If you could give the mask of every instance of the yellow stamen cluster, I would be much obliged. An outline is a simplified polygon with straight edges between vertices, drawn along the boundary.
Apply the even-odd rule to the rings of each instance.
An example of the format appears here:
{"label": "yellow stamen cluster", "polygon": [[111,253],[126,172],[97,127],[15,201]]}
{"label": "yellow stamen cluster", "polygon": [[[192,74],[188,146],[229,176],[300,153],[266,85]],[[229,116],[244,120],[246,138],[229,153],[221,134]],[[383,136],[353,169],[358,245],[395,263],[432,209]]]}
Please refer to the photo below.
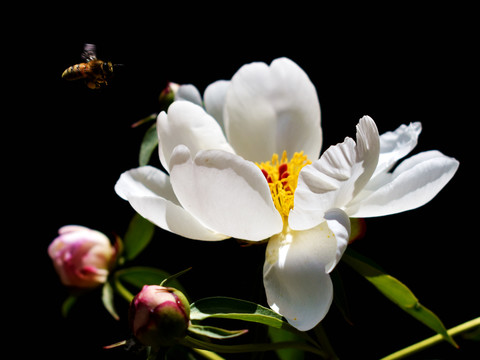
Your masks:
{"label": "yellow stamen cluster", "polygon": [[303,152],[295,153],[289,162],[286,151],[284,151],[280,159],[278,154],[273,154],[271,161],[264,162],[256,164],[262,171],[269,185],[273,201],[276,208],[285,220],[288,216],[290,211],[293,207],[294,203],[294,193],[297,186],[298,178],[301,169],[305,166],[312,163]]}

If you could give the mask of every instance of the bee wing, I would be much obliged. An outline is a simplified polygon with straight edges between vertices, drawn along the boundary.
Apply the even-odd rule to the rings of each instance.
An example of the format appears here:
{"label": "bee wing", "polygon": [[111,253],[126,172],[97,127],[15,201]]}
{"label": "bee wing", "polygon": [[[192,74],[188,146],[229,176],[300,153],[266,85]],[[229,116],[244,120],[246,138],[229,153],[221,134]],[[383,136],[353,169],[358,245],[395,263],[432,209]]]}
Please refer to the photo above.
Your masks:
{"label": "bee wing", "polygon": [[88,62],[97,58],[96,55],[96,46],[93,44],[86,44],[85,43],[84,48],[82,55],[82,59]]}

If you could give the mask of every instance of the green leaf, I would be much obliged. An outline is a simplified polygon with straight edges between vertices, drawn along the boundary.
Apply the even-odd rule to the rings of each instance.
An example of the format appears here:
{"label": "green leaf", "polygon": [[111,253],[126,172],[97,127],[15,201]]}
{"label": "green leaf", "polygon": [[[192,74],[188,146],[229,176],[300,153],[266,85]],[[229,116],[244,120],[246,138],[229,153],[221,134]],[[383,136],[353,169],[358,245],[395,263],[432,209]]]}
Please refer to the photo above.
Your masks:
{"label": "green leaf", "polygon": [[158,137],[156,127],[156,122],[145,132],[140,148],[139,157],[139,165],[144,166],[148,164],[150,160],[152,154],[155,149],[158,145]]}
{"label": "green leaf", "polygon": [[334,293],[334,297],[333,302],[337,307],[345,320],[345,321],[351,325],[354,325],[350,319],[350,311],[344,285],[338,269],[337,267],[335,270],[330,273],[331,278],[333,285]]}
{"label": "green leaf", "polygon": [[480,318],[477,318],[478,322],[477,327],[470,331],[471,332],[465,333],[462,336],[462,337],[467,340],[476,341],[480,342]]}
{"label": "green leaf", "polygon": [[452,337],[448,334],[446,329],[441,320],[431,311],[422,305],[415,296],[408,288],[408,287],[395,278],[387,274],[376,265],[372,261],[348,248],[342,259],[345,262],[372,284],[385,296],[403,310],[425,325],[444,337],[444,339],[454,346],[458,347]]}
{"label": "green leaf", "polygon": [[283,341],[267,344],[251,344],[230,346],[222,345],[207,344],[197,339],[189,338],[187,335],[189,346],[194,342],[202,349],[218,352],[239,352],[262,351],[274,350],[290,348],[294,348],[315,353],[323,356],[325,353],[320,347],[317,342],[310,337],[306,332],[301,332],[289,324],[278,314],[272,310],[255,303],[243,300],[225,297],[213,297],[201,299],[190,305],[190,318],[194,324],[199,321],[211,318],[218,318],[238,320],[266,325],[272,328],[284,330],[290,332],[295,335],[295,339],[301,339],[301,341]]}
{"label": "green leaf", "polygon": [[115,320],[119,320],[119,316],[116,311],[114,305],[114,298],[113,289],[109,282],[106,282],[103,287],[102,290],[102,301],[105,307]]}
{"label": "green leaf", "polygon": [[74,295],[71,295],[67,297],[63,303],[61,309],[62,316],[67,317],[70,311],[73,306],[77,301],[78,297]]}
{"label": "green leaf", "polygon": [[191,267],[177,273],[173,275],[171,275],[165,279],[160,283],[160,286],[167,286],[168,284],[169,283],[176,279],[180,276],[191,270]]}
{"label": "green leaf", "polygon": [[124,245],[123,241],[121,237],[117,235],[115,235],[115,240],[114,245],[115,251],[117,255],[116,260],[116,266],[121,266],[123,265],[125,261],[125,257],[123,256],[124,252]]}
{"label": "green leaf", "polygon": [[214,339],[227,339],[237,337],[242,335],[248,332],[246,329],[242,330],[228,330],[210,326],[196,325],[189,325],[188,331],[192,333],[197,335],[204,336]]}
{"label": "green leaf", "polygon": [[195,321],[199,321],[211,318],[219,318],[239,320],[261,324],[280,329],[284,329],[298,335],[311,342],[315,343],[307,334],[296,329],[287,322],[283,320],[282,316],[267,308],[255,303],[243,300],[226,297],[211,297],[199,300],[191,304],[190,320]]}
{"label": "green leaf", "polygon": [[[300,342],[304,341],[298,335],[284,330],[270,327],[268,329],[269,336],[273,343],[282,342],[293,341]],[[282,349],[277,349],[276,352],[280,360],[303,360],[305,356],[304,351],[296,348],[286,348]]]}
{"label": "green leaf", "polygon": [[[208,360],[226,360],[218,356],[208,356],[212,354],[217,355],[210,352],[204,351],[197,352],[196,349],[191,349],[184,346],[179,345],[175,345],[167,348],[166,352],[162,358],[162,354],[154,360],[199,360],[203,359]],[[202,355],[197,357],[192,353],[195,352]],[[203,353],[206,354],[203,358]],[[142,358],[138,358],[139,360]]]}
{"label": "green leaf", "polygon": [[223,353],[234,353],[257,352],[268,351],[289,348],[294,348],[320,355],[324,358],[326,354],[321,350],[302,342],[287,342],[252,344],[230,345],[222,345],[204,341],[187,336],[179,342],[184,346],[216,352]]}
{"label": "green leaf", "polygon": [[[140,290],[144,285],[157,285],[161,284],[164,280],[169,278],[172,276],[169,273],[160,269],[149,267],[137,266],[139,267],[132,267],[119,270],[115,273],[116,279],[134,286]],[[175,279],[171,279],[168,285],[175,288],[179,290],[187,296],[184,289],[180,283]]]}
{"label": "green leaf", "polygon": [[124,248],[125,256],[127,260],[131,260],[135,258],[149,243],[153,237],[154,231],[155,226],[150,222],[138,214],[135,214],[132,219],[123,240],[124,244]]}
{"label": "green leaf", "polygon": [[[200,355],[202,359],[213,360],[226,360],[226,359],[211,351],[195,348],[191,349],[196,353]],[[186,347],[181,347],[184,348]],[[197,359],[199,358],[194,358]]]}
{"label": "green leaf", "polygon": [[224,318],[241,320],[259,323],[278,328],[282,328],[284,326],[289,326],[288,323],[284,322],[281,316],[269,309],[254,303],[237,299],[225,297],[212,297],[199,300],[192,304],[191,305],[191,320],[203,320],[209,318]]}
{"label": "green leaf", "polygon": [[118,271],[117,274],[118,278],[138,288],[141,288],[145,285],[156,285],[160,284],[163,280],[168,278],[170,274],[162,270],[156,268],[137,266],[139,267],[132,267],[123,269]]}

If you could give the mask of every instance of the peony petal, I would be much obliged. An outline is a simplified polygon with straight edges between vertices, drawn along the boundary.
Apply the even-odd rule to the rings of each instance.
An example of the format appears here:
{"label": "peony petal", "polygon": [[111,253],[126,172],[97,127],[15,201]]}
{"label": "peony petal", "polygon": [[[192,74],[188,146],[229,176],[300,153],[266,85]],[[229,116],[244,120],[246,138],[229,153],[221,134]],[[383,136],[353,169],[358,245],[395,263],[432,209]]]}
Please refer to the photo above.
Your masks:
{"label": "peony petal", "polygon": [[187,147],[181,145],[174,149],[171,159],[171,180],[174,191],[183,207],[192,214],[207,227],[221,233],[234,237],[247,240],[261,240],[281,231],[283,226],[282,218],[274,206],[268,185],[260,169],[254,164],[236,155],[224,151],[214,150],[199,151],[193,160]]}
{"label": "peony petal", "polygon": [[168,175],[157,169],[149,166],[145,166],[125,172],[120,177],[115,186],[115,190],[120,197],[129,201],[132,207],[141,215],[158,226],[174,233],[188,238],[202,240],[221,240],[229,237],[215,232],[206,228],[197,221],[194,217],[181,207],[172,189]]}
{"label": "peony petal", "polygon": [[302,331],[308,331],[320,322],[329,310],[333,296],[333,290],[332,283],[326,269],[330,268],[336,257],[337,243],[334,233],[330,229],[325,221],[314,228],[306,231],[298,231],[288,230],[272,237],[268,242],[264,267],[264,284],[268,303],[271,308],[286,318],[290,324]]}
{"label": "peony petal", "polygon": [[175,94],[175,101],[178,101],[182,100],[191,102],[197,105],[202,106],[202,100],[201,95],[197,88],[194,85],[190,84],[186,84],[180,86]]}
{"label": "peony petal", "polygon": [[350,220],[347,214],[343,210],[339,209],[332,209],[327,211],[325,215],[325,219],[329,228],[335,236],[337,244],[336,253],[335,259],[333,263],[329,264],[326,268],[326,272],[329,273],[333,270],[340,260],[347,247],[349,240],[351,232]]}
{"label": "peony petal", "polygon": [[344,142],[326,150],[320,159],[304,167],[300,173],[297,188],[295,192],[294,207],[289,216],[289,224],[292,229],[301,230],[312,228],[324,220],[324,215],[327,210],[334,208],[342,209],[360,192],[367,183],[376,168],[379,152],[379,137],[377,128],[373,120],[368,117],[363,117],[357,126],[357,144],[350,138],[346,138]]}
{"label": "peony petal", "polygon": [[234,152],[226,140],[221,128],[215,119],[206,113],[203,108],[190,102],[184,101],[180,101],[172,103],[168,110],[168,115],[163,112],[158,116],[157,124],[157,128],[159,139],[159,154],[162,165],[168,170],[170,157],[173,150],[177,145],[182,144],[188,147],[194,154],[203,149],[217,149],[230,152]]}
{"label": "peony petal", "polygon": [[85,231],[92,230],[87,227],[79,225],[65,225],[58,229],[58,234],[61,235],[67,234],[70,233],[77,233],[81,231]]}
{"label": "peony petal", "polygon": [[230,143],[238,154],[249,160],[259,162],[266,161],[270,159],[274,153],[282,154],[285,149],[290,157],[296,152],[302,151],[312,159],[317,159],[319,155],[322,141],[322,133],[320,125],[320,106],[315,88],[303,70],[291,60],[285,58],[281,58],[272,62],[270,66],[263,63],[254,63],[246,65],[239,69],[232,79],[226,95],[224,115],[224,126]]}
{"label": "peony petal", "polygon": [[226,93],[228,88],[230,84],[230,81],[223,80],[219,80],[209,85],[205,90],[204,94],[204,98],[205,108],[208,113],[215,118],[222,128],[224,130],[223,113],[224,108]]}
{"label": "peony petal", "polygon": [[407,125],[402,125],[393,132],[386,132],[380,136],[380,154],[376,170],[372,178],[376,177],[379,174],[389,171],[397,161],[405,156],[416,146],[419,135],[422,129],[420,121]]}
{"label": "peony petal", "polygon": [[459,162],[453,158],[448,157],[437,151],[428,151],[420,153],[405,160],[397,167],[393,173],[385,173],[379,181],[375,181],[375,185],[368,185],[365,189],[353,203],[348,206],[347,213],[352,217],[369,217],[382,216],[401,212],[413,209],[421,206],[425,204],[435,197],[440,190],[448,183],[455,173],[459,166]]}

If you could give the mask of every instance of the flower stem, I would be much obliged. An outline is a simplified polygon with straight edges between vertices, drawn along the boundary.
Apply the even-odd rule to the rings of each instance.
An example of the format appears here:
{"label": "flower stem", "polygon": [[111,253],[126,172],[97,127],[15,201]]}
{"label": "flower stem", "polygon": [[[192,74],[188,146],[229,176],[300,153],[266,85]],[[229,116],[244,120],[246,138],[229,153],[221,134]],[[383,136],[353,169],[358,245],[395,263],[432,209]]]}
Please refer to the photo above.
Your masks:
{"label": "flower stem", "polygon": [[290,341],[274,343],[251,344],[233,345],[222,345],[211,343],[209,343],[187,336],[179,342],[185,346],[197,349],[199,349],[222,353],[233,353],[256,352],[270,351],[273,350],[289,348],[294,348],[313,353],[325,357],[324,352],[318,349],[301,342],[296,342]]}
{"label": "flower stem", "polygon": [[123,286],[118,278],[118,271],[114,276],[114,280],[113,282],[115,290],[128,302],[131,302],[134,297],[134,296],[128,289]]}
{"label": "flower stem", "polygon": [[313,330],[322,349],[328,354],[325,358],[331,360],[337,360],[339,359],[330,343],[330,342],[324,329],[320,322]]}
{"label": "flower stem", "polygon": [[[380,360],[394,360],[401,359],[408,356],[432,346],[444,340],[443,336],[439,334],[431,337],[412,345],[400,350],[385,357]],[[480,325],[480,317],[479,317],[452,328],[447,331],[450,336],[454,336],[466,331],[470,330]]]}

